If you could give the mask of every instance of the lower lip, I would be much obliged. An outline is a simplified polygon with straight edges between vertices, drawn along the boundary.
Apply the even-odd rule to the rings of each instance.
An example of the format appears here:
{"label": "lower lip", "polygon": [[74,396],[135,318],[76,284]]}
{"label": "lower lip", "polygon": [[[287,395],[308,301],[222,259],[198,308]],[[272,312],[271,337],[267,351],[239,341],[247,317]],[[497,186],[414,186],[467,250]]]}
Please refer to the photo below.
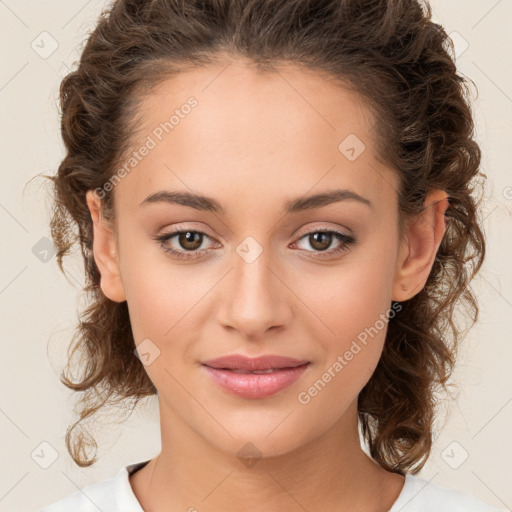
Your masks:
{"label": "lower lip", "polygon": [[250,374],[236,373],[229,370],[213,368],[203,365],[209,374],[219,386],[229,393],[246,398],[262,398],[270,396],[286,388],[298,380],[309,366],[309,363],[293,368],[284,368],[271,373],[263,374]]}

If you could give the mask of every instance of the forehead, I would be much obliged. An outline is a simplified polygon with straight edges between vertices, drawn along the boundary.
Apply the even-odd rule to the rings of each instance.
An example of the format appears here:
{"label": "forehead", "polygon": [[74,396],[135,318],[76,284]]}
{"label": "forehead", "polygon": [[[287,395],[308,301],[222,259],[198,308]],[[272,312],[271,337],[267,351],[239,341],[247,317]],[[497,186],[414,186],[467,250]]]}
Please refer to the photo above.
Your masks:
{"label": "forehead", "polygon": [[116,187],[116,191],[129,199],[131,204],[138,203],[158,189],[189,190],[212,195],[211,191],[222,190],[246,194],[248,198],[269,200],[283,196],[296,197],[316,188],[347,187],[362,195],[383,195],[383,185],[387,184],[390,194],[394,192],[393,177],[377,159],[373,139],[373,116],[361,97],[314,72],[293,66],[275,67],[275,71],[261,71],[248,63],[237,61],[227,62],[183,71],[161,82],[148,94],[140,99],[138,124],[132,147],[136,151],[145,146],[150,147],[131,167],[128,177]]}

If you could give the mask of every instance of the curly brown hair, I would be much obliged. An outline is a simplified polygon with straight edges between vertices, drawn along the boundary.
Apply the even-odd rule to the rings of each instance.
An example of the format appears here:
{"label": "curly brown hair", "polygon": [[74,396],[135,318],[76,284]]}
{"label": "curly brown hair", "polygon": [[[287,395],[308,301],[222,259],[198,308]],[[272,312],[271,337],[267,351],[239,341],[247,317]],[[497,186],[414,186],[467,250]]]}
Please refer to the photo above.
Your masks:
{"label": "curly brown hair", "polygon": [[[97,413],[102,406],[132,399],[134,408],[141,398],[158,393],[134,352],[135,345],[126,302],[117,303],[106,298],[99,287],[100,275],[92,254],[92,220],[86,202],[86,192],[103,186],[113,174],[133,136],[140,98],[159,82],[187,67],[211,63],[222,54],[245,57],[256,65],[269,69],[278,62],[291,63],[314,71],[360,94],[374,114],[378,156],[399,175],[399,214],[401,235],[407,220],[422,212],[424,200],[430,189],[442,189],[448,194],[447,228],[427,282],[421,291],[401,305],[403,310],[389,322],[383,352],[375,372],[357,397],[362,433],[374,460],[387,470],[402,474],[419,472],[431,452],[437,389],[444,389],[453,370],[460,341],[467,332],[455,321],[456,306],[463,307],[471,327],[478,318],[478,306],[469,284],[482,265],[486,246],[478,215],[479,201],[474,196],[480,164],[481,152],[475,141],[467,79],[457,75],[452,41],[442,27],[431,20],[431,6],[409,0],[118,0],[102,13],[83,50],[77,68],[63,79],[60,89],[62,135],[67,152],[53,180],[54,206],[51,229],[61,271],[63,258],[78,244],[84,257],[88,306],[80,313],[79,322],[69,349],[67,369],[71,368],[74,355],[79,354],[80,379],[73,381],[63,372],[60,379],[68,388],[83,393],[77,402],[79,419],[66,430],[66,446],[77,465],[85,467],[97,461],[88,457],[86,448],[98,448],[94,438],[79,423]],[[101,211],[106,218],[114,218],[113,192],[105,193]]]}

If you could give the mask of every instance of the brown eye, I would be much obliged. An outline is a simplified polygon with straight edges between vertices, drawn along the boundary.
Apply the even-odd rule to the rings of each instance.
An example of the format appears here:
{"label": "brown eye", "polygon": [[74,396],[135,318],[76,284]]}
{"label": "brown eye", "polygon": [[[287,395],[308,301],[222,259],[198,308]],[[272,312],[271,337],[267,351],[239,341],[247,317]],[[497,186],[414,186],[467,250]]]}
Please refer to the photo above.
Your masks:
{"label": "brown eye", "polygon": [[[349,249],[357,240],[352,236],[344,234],[334,230],[316,230],[308,233],[302,236],[297,243],[300,249],[311,254],[313,258],[323,258],[334,257],[341,254]],[[310,246],[308,247],[303,247],[302,245]],[[334,241],[334,249],[332,247]]]}
{"label": "brown eye", "polygon": [[178,242],[182,248],[188,250],[193,251],[198,250],[202,243],[202,239],[203,237],[201,233],[193,231],[185,231],[180,233],[179,233],[177,238]]}
{"label": "brown eye", "polygon": [[212,250],[202,247],[204,241],[214,241],[209,235],[201,231],[184,229],[153,237],[159,243],[163,250],[174,258],[179,259],[196,259],[210,252]]}
{"label": "brown eye", "polygon": [[327,250],[330,246],[332,242],[333,237],[332,233],[326,232],[317,232],[309,235],[308,234],[311,246],[312,247],[320,251]]}

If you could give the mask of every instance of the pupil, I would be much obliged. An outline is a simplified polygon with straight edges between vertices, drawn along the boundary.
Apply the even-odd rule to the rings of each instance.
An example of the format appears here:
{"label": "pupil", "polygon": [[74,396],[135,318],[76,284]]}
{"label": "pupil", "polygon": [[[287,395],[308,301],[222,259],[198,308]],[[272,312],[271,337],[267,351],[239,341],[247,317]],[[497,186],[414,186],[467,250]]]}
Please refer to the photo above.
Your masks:
{"label": "pupil", "polygon": [[179,242],[183,248],[191,250],[196,250],[201,244],[201,234],[194,232],[184,232],[179,235]]}
{"label": "pupil", "polygon": [[325,250],[330,246],[332,237],[332,234],[323,232],[318,232],[320,233],[314,233],[312,236],[311,234],[313,242],[310,244],[316,249],[321,250]]}

